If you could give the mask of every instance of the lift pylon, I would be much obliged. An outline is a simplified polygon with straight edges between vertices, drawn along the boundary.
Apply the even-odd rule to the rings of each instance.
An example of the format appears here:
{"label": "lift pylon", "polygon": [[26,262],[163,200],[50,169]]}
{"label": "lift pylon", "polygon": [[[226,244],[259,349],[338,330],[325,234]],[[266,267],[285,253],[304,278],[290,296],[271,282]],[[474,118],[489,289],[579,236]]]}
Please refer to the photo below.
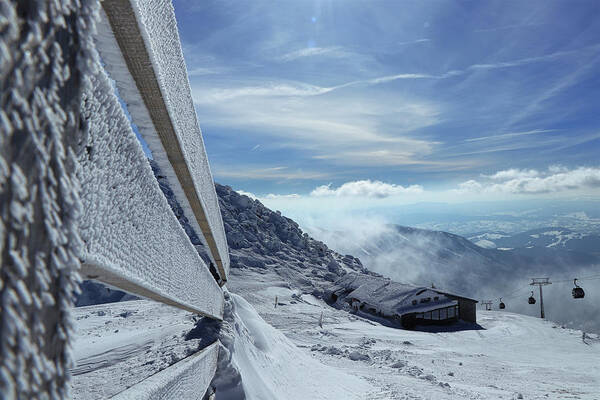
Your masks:
{"label": "lift pylon", "polygon": [[530,284],[531,286],[535,286],[536,284],[539,288],[540,296],[540,315],[543,320],[545,317],[544,307],[543,302],[543,295],[542,286],[552,284],[549,280],[549,278],[532,278],[531,277],[532,281]]}

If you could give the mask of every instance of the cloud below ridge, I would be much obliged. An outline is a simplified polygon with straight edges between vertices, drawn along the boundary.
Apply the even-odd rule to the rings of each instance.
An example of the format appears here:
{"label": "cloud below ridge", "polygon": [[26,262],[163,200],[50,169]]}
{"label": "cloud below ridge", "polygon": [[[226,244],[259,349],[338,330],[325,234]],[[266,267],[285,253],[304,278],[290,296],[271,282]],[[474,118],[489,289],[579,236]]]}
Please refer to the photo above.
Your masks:
{"label": "cloud below ridge", "polygon": [[415,194],[421,193],[424,189],[419,185],[413,185],[406,187],[399,185],[386,183],[379,181],[362,180],[358,181],[348,182],[334,189],[331,188],[331,184],[327,185],[323,185],[316,188],[309,195],[313,197],[355,197],[382,198],[410,193]]}
{"label": "cloud below ridge", "polygon": [[482,176],[483,180],[469,180],[460,184],[458,191],[465,193],[497,193],[520,194],[540,194],[553,193],[571,190],[588,189],[600,189],[600,168],[588,167],[580,167],[570,170],[566,168],[556,167],[551,167],[546,171],[512,169],[501,171],[489,176]]}
{"label": "cloud below ridge", "polygon": [[[399,201],[405,202],[428,201],[448,201],[459,202],[473,200],[508,198],[512,196],[531,196],[561,193],[568,195],[582,193],[583,190],[588,195],[600,197],[600,167],[579,167],[571,169],[559,166],[550,166],[546,170],[526,169],[510,169],[498,171],[489,175],[481,175],[477,178],[467,180],[459,183],[452,187],[441,190],[426,189],[420,184],[403,185],[368,179],[362,180],[348,181],[336,187],[332,184],[321,185],[304,195],[296,193],[290,194],[270,194],[263,196],[254,196],[260,199],[277,200],[302,200],[314,202],[316,200],[347,200],[351,204],[353,199],[367,199],[372,201],[367,204],[372,205],[376,202],[388,199],[392,202]],[[277,171],[277,177],[282,177],[285,171]]]}

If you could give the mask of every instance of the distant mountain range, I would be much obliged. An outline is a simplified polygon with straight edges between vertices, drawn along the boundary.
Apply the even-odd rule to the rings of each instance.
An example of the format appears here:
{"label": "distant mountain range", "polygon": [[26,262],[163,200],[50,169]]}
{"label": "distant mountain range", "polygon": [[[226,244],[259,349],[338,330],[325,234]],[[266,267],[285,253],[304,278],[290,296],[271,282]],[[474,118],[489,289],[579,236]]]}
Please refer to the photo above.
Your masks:
{"label": "distant mountain range", "polygon": [[432,284],[475,297],[489,296],[491,286],[502,289],[511,286],[516,279],[526,279],[538,275],[562,276],[596,265],[600,265],[600,256],[596,243],[600,243],[598,237],[578,235],[566,229],[541,229],[513,236],[500,233],[479,233],[468,238],[446,232],[425,230],[396,225],[385,225],[379,232],[366,236],[355,236],[348,232],[331,232],[313,229],[311,233],[341,253],[350,253],[358,257],[368,269],[401,282],[409,282],[419,285]]}
{"label": "distant mountain range", "polygon": [[600,256],[600,234],[581,233],[573,231],[567,228],[559,227],[548,227],[528,231],[516,234],[509,234],[502,232],[480,232],[468,236],[469,240],[482,247],[512,250],[513,249],[538,248],[549,248],[573,251],[587,253]]}

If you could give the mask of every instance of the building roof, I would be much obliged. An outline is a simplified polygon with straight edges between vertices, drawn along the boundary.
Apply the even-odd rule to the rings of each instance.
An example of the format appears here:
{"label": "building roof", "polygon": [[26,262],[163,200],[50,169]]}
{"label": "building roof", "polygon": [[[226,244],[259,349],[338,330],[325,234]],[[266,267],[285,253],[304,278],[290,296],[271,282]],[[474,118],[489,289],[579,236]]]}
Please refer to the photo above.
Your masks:
{"label": "building roof", "polygon": [[477,303],[479,301],[465,296],[459,295],[449,292],[435,288],[431,290],[433,290],[441,294],[449,296],[456,298],[459,298],[471,301]]}
{"label": "building roof", "polygon": [[350,273],[335,282],[333,293],[344,296],[348,299],[355,299],[386,315],[401,315],[409,313],[424,312],[455,305],[457,301],[451,297],[461,297],[430,288],[398,283],[382,277]]}

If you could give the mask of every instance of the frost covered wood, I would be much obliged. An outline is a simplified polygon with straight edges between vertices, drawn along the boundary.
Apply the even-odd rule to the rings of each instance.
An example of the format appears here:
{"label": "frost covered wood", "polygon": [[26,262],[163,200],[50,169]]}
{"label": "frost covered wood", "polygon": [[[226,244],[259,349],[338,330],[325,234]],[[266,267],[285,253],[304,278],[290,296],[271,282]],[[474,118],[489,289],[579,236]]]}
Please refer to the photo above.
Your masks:
{"label": "frost covered wood", "polygon": [[[125,290],[220,320],[223,312],[223,293],[171,210],[100,63],[92,37],[100,6],[98,1],[79,1],[0,0],[0,263],[0,397],[10,399],[61,399],[70,397],[69,383],[71,362],[69,340],[72,335],[71,311],[74,293],[78,290],[80,262],[84,260],[84,274]],[[191,383],[187,370],[181,371],[182,381],[163,381],[170,388],[206,386],[213,376],[216,355],[193,358],[195,370],[202,370],[205,378]],[[199,188],[214,196],[214,188],[200,136],[199,146],[207,177]],[[213,214],[208,221],[212,232],[219,232],[214,220],[221,215]]]}
{"label": "frost covered wood", "polygon": [[178,362],[172,366],[159,372],[152,376],[124,391],[111,398],[118,400],[125,400],[166,399],[201,398],[206,391],[216,371],[219,346],[218,341],[208,347],[193,355]]}
{"label": "frost covered wood", "polygon": [[194,228],[203,234],[224,283],[227,279],[229,268],[229,255],[219,207],[203,142],[195,111],[180,42],[173,8],[169,0],[150,1],[146,0],[132,0],[128,1],[106,0],[102,3],[108,22],[101,23],[98,44],[102,56],[107,62],[107,69],[116,82],[122,97],[126,102],[133,119],[152,152],[153,156],[168,179]]}
{"label": "frost covered wood", "polygon": [[186,234],[172,212],[157,182],[140,145],[132,130],[97,56],[89,62],[97,66],[96,73],[86,76],[87,85],[82,105],[83,130],[85,137],[80,146],[78,176],[82,186],[81,197],[83,208],[80,230],[81,237],[85,243],[83,273],[85,277],[99,280],[134,294],[149,298],[218,319],[222,318],[223,294]]}
{"label": "frost covered wood", "polygon": [[61,399],[69,397],[69,368],[71,364],[69,340],[73,330],[70,311],[73,304],[73,292],[77,288],[81,242],[76,227],[81,204],[77,194],[79,186],[74,172],[76,163],[73,148],[80,135],[78,128],[81,76],[87,72],[86,60],[92,47],[91,30],[97,5],[93,2],[29,0],[10,1],[0,0],[0,294],[0,397],[4,399]]}

